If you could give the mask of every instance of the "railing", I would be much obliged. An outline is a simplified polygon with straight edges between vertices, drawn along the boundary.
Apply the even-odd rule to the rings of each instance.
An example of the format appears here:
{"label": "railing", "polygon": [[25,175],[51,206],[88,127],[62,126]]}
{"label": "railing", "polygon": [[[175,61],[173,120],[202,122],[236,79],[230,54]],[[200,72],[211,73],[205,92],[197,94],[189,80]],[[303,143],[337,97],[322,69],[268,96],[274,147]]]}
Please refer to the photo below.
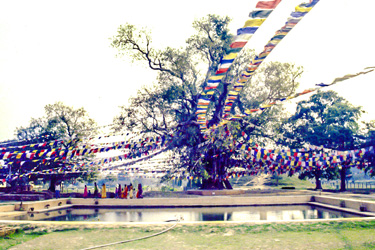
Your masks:
{"label": "railing", "polygon": [[[350,180],[348,181],[346,181],[346,188],[349,189],[375,189],[375,181],[360,181],[354,182]],[[337,181],[322,181],[322,185],[329,188],[336,189],[336,190],[340,189],[341,181],[339,180],[335,180]],[[314,184],[316,183],[314,182],[313,182]]]}
{"label": "railing", "polygon": [[355,189],[372,189],[374,188],[375,190],[375,183],[373,182],[355,182],[347,181],[346,183],[346,187],[350,189],[352,188]]}

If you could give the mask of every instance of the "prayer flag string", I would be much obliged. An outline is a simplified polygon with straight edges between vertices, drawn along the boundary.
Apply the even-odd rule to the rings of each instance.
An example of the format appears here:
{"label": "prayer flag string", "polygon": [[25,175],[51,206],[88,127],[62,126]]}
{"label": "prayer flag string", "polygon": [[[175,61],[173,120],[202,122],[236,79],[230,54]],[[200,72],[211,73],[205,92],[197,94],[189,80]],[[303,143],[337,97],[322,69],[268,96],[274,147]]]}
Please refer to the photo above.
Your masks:
{"label": "prayer flag string", "polygon": [[277,6],[282,0],[273,0],[271,1],[259,1],[256,6],[257,9],[251,12],[250,15],[251,19],[245,22],[244,27],[237,30],[237,35],[234,40],[230,46],[231,49],[227,53],[221,60],[217,70],[214,75],[210,76],[207,82],[206,86],[202,92],[201,96],[199,97],[197,111],[196,109],[197,121],[201,130],[207,130],[206,121],[206,115],[208,107],[215,90],[219,85],[238,54],[261,25]]}
{"label": "prayer flag string", "polygon": [[296,24],[300,22],[305,15],[312,9],[319,0],[317,0],[308,4],[304,3],[299,5],[295,7],[295,12],[292,12],[285,25],[275,33],[275,34],[265,46],[263,51],[255,57],[247,68],[236,81],[233,87],[233,91],[230,91],[226,99],[224,107],[223,118],[228,117],[232,108],[233,104],[242,90],[246,82],[248,82],[259,66],[273,50],[286,35],[294,28]]}

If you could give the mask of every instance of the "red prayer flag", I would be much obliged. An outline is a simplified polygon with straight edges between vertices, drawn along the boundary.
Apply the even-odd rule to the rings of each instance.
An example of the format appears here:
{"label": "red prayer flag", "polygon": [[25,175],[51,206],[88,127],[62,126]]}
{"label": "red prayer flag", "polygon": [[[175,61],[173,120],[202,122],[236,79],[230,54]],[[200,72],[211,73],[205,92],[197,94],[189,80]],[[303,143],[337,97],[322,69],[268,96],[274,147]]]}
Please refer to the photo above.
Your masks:
{"label": "red prayer flag", "polygon": [[245,41],[241,42],[234,42],[229,46],[232,48],[241,48],[245,46],[247,42],[248,41]]}
{"label": "red prayer flag", "polygon": [[256,8],[267,9],[273,9],[277,7],[277,5],[282,1],[280,0],[275,0],[271,1],[259,1],[256,6]]}
{"label": "red prayer flag", "polygon": [[224,72],[228,71],[228,68],[222,68],[218,70],[217,69],[216,74],[226,73]]}

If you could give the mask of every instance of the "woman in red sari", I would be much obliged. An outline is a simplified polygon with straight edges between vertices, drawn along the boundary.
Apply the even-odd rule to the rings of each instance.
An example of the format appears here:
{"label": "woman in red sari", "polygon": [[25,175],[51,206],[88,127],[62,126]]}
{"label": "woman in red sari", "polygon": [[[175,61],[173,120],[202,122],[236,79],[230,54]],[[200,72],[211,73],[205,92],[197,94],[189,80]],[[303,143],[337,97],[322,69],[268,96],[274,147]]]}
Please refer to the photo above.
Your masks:
{"label": "woman in red sari", "polygon": [[142,199],[143,197],[143,191],[141,183],[138,184],[138,189],[136,194],[136,198],[138,199]]}
{"label": "woman in red sari", "polygon": [[128,188],[126,184],[125,185],[124,191],[123,195],[125,199],[127,199],[128,193]]}
{"label": "woman in red sari", "polygon": [[86,184],[84,188],[83,198],[87,198],[88,197],[88,193],[87,186]]}

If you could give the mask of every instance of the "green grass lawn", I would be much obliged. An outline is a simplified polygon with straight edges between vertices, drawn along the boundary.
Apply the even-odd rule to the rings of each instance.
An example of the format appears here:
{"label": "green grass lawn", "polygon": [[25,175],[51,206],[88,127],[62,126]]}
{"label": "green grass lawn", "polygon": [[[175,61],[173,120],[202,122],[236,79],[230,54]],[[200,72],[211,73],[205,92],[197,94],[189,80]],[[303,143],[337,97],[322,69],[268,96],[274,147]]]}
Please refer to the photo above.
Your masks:
{"label": "green grass lawn", "polygon": [[308,180],[300,180],[298,177],[294,176],[289,177],[286,175],[280,175],[278,181],[276,178],[272,179],[265,183],[266,186],[275,187],[279,186],[279,188],[288,186],[289,187],[295,187],[296,189],[300,189],[315,188],[315,185]]}
{"label": "green grass lawn", "polygon": [[[99,249],[237,249],[355,249],[375,249],[375,221],[345,221],[343,222],[299,223],[239,224],[221,224],[213,223],[186,225],[180,224],[166,233],[150,238],[103,248]],[[114,226],[110,228],[103,227],[95,228],[86,228],[80,227],[70,228],[66,226],[41,226],[35,227],[25,226],[16,233],[0,240],[0,249],[81,249],[96,245],[99,245],[147,236],[162,231],[171,225],[146,225],[144,226]]]}
{"label": "green grass lawn", "polygon": [[[287,186],[290,187],[294,187],[297,189],[311,189],[315,188],[315,185],[313,184],[308,180],[301,180],[297,178],[299,177],[293,176],[289,177],[285,174],[278,176],[278,181],[276,178],[272,178],[268,177],[265,181],[264,184],[265,188],[270,189],[280,189]],[[240,176],[242,177],[230,179],[231,184],[236,188],[252,188],[252,184],[251,181],[255,178],[259,178],[256,176]]]}

